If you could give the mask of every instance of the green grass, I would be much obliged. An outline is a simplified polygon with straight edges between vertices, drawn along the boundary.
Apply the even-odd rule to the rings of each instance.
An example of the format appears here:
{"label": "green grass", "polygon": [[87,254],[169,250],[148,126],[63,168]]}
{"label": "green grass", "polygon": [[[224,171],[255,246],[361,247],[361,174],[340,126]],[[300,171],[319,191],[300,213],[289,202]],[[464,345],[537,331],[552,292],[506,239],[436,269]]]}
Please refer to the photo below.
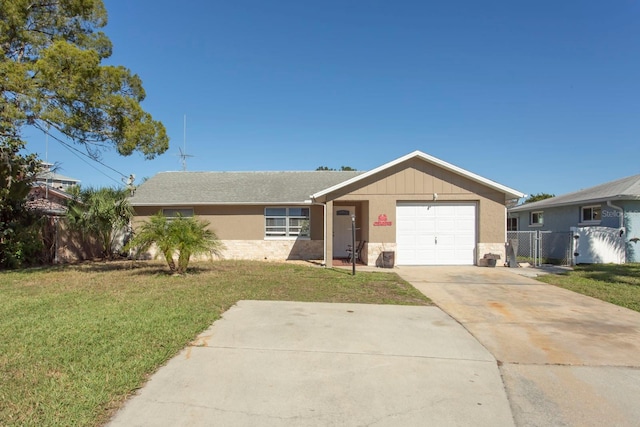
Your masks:
{"label": "green grass", "polygon": [[579,265],[574,270],[565,274],[540,276],[538,280],[576,292],[591,296],[608,302],[640,312],[640,263],[619,265],[607,264]]}
{"label": "green grass", "polygon": [[184,347],[239,299],[428,305],[429,300],[395,274],[359,272],[351,277],[350,271],[326,269],[297,264],[221,261],[194,264],[188,275],[180,277],[168,275],[163,265],[156,263],[94,263],[64,267],[0,273],[0,425],[101,425],[127,396],[141,386],[149,375]]}

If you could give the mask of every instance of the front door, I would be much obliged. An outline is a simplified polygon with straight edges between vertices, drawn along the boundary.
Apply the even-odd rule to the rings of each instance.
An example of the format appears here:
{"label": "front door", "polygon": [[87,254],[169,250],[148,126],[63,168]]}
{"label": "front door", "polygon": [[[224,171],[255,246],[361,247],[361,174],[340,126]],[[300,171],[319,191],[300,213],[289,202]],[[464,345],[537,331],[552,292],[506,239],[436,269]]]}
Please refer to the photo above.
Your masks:
{"label": "front door", "polygon": [[333,217],[333,258],[347,258],[348,256],[347,247],[352,244],[352,215],[355,215],[355,207],[351,206],[334,206]]}

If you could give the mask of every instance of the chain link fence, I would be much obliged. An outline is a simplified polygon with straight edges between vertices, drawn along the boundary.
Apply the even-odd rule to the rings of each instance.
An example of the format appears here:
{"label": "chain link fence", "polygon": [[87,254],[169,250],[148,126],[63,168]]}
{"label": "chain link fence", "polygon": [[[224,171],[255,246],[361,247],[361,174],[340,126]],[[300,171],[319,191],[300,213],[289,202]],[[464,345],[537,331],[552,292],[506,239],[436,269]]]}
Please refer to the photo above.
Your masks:
{"label": "chain link fence", "polygon": [[518,262],[527,262],[533,265],[536,265],[536,231],[507,231],[507,242],[513,242],[515,247],[517,244],[517,250],[516,257]]}
{"label": "chain link fence", "polygon": [[571,265],[573,259],[572,252],[572,232],[562,232],[540,231],[539,234],[539,263],[543,264],[566,265]]}
{"label": "chain link fence", "polygon": [[517,252],[516,254],[517,262],[522,263],[526,262],[538,267],[542,264],[571,265],[573,259],[572,254],[572,232],[535,231],[507,231],[507,240],[517,246]]}

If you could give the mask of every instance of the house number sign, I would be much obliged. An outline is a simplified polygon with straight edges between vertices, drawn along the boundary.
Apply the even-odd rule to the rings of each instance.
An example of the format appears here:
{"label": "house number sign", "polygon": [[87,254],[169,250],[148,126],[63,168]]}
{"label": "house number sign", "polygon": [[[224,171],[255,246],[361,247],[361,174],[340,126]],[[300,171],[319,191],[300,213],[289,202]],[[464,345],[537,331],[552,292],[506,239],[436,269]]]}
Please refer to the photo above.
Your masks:
{"label": "house number sign", "polygon": [[388,222],[388,218],[386,214],[381,214],[379,215],[378,216],[378,220],[373,223],[374,226],[391,226],[393,222],[389,221]]}

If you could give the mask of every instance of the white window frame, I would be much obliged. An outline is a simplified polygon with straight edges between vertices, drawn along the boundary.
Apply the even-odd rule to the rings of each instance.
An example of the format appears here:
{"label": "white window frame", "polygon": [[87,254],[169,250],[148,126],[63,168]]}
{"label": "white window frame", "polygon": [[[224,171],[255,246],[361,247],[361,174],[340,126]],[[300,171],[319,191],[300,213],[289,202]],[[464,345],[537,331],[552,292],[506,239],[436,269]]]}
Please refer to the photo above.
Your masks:
{"label": "white window frame", "polygon": [[169,219],[173,219],[177,218],[177,213],[181,213],[183,217],[187,218],[188,217],[194,217],[194,208],[190,207],[174,207],[170,208],[162,208],[162,214]]}
{"label": "white window frame", "polygon": [[[535,227],[542,227],[544,224],[544,212],[542,211],[531,211],[530,216],[529,225]],[[534,222],[534,215],[537,215],[539,220],[537,221],[539,222]]]}
{"label": "white window frame", "polygon": [[[602,216],[602,209],[601,205],[589,205],[585,206],[580,207],[580,224],[600,224]],[[591,219],[586,219],[584,218],[585,210],[587,210],[588,209],[592,210],[591,211]],[[599,219],[593,219],[593,213],[596,208],[599,212]]]}
{"label": "white window frame", "polygon": [[[264,208],[264,216],[265,220],[264,224],[265,236],[265,240],[293,240],[297,239],[310,240],[310,228],[311,208],[308,206],[269,206]],[[307,220],[307,235],[300,235],[300,232],[304,229],[304,225],[301,226],[293,225],[291,220]],[[268,219],[285,219],[283,226],[268,225]],[[294,209],[307,209],[308,213],[308,216],[300,215],[293,215],[289,212]],[[268,215],[268,209],[285,209],[285,215]],[[274,228],[284,228],[284,231],[280,232],[273,231],[269,232],[269,227]]]}

